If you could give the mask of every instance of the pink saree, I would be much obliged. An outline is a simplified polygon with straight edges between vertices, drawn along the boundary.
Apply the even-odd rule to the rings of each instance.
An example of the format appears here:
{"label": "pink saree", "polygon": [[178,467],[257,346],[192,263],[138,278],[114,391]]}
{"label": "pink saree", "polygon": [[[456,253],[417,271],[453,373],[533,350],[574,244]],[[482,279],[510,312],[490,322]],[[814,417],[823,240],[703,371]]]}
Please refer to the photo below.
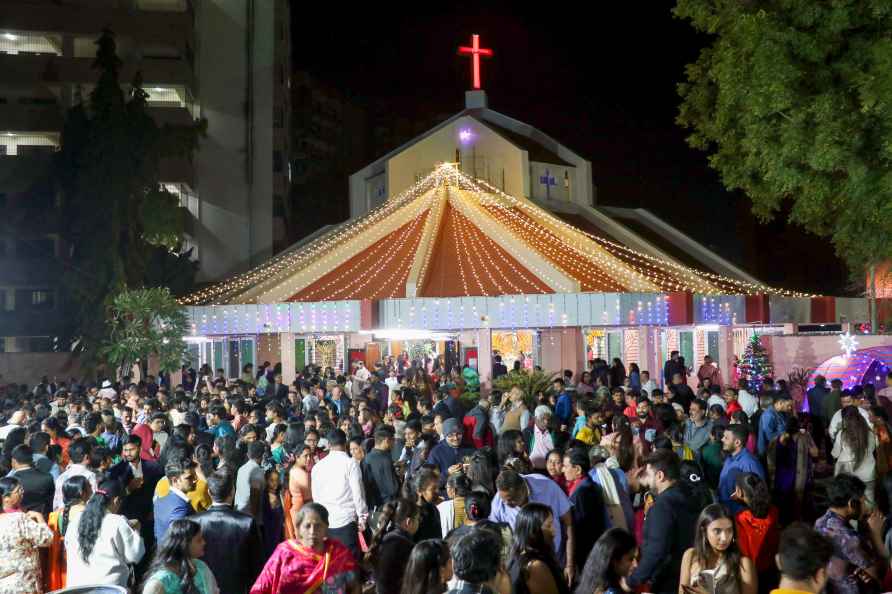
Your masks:
{"label": "pink saree", "polygon": [[358,578],[357,565],[348,549],[335,539],[328,539],[325,544],[325,551],[321,554],[292,539],[279,544],[251,589],[250,594],[345,594],[351,591],[350,587]]}

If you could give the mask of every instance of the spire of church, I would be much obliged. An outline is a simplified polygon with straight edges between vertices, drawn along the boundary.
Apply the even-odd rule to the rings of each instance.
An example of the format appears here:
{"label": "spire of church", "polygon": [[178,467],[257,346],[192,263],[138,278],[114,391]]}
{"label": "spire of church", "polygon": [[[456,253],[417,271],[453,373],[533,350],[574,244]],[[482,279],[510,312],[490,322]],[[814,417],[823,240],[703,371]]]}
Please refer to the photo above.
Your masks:
{"label": "spire of church", "polygon": [[470,90],[465,92],[465,109],[480,109],[487,108],[487,99],[486,92],[481,89],[479,90]]}

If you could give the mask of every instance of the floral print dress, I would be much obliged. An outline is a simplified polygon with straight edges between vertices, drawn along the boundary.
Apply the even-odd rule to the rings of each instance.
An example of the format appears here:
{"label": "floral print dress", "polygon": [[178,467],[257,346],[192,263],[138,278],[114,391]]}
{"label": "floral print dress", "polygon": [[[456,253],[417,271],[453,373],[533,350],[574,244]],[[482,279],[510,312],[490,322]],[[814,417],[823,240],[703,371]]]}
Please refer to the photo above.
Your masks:
{"label": "floral print dress", "polygon": [[54,534],[46,524],[36,522],[21,512],[0,513],[0,594],[39,594],[43,593],[39,555],[39,547],[49,546]]}

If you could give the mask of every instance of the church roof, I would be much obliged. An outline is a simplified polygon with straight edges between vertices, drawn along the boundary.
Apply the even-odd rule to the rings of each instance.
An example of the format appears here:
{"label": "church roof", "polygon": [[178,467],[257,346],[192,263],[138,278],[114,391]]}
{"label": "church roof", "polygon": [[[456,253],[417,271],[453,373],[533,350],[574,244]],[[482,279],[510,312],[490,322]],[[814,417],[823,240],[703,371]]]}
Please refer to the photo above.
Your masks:
{"label": "church roof", "polygon": [[298,248],[287,251],[248,272],[196,292],[182,300],[184,304],[233,304],[427,297],[486,296],[547,293],[688,291],[703,294],[768,294],[796,296],[795,293],[700,270],[640,252],[614,240],[586,232],[563,221],[527,199],[508,195],[480,180],[469,177],[451,164],[441,164],[424,179],[365,215],[337,227]]}

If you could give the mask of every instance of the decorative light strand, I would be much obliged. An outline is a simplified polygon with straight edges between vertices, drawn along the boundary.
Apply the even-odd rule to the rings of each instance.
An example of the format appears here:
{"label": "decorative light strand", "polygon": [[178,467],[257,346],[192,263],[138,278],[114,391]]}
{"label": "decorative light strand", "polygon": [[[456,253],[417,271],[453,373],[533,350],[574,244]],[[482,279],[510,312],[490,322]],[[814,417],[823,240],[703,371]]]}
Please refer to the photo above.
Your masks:
{"label": "decorative light strand", "polygon": [[[469,204],[476,204],[529,245],[560,271],[585,283],[596,277],[625,290],[652,291],[654,286],[663,291],[682,290],[716,296],[731,290],[734,294],[771,294],[792,297],[808,298],[814,295],[780,289],[695,269],[650,255],[576,228],[533,204],[507,194],[485,181],[469,177],[452,164],[437,165],[431,173],[363,217],[344,223],[305,245],[280,254],[264,264],[231,279],[197,291],[180,301],[184,304],[202,304],[260,302],[272,294],[287,291],[285,284],[327,254],[406,207],[418,209],[406,219],[416,225],[421,214],[431,209],[436,194],[454,187]],[[479,255],[481,243],[494,241],[481,229],[480,239],[469,231],[468,240],[460,246],[468,260],[469,272],[482,287],[470,252]],[[539,278],[546,278],[547,273],[518,254],[522,264]],[[431,256],[428,252],[420,270],[426,273]],[[501,284],[486,270],[493,284],[501,290]],[[468,218],[464,208],[454,210],[464,219]],[[556,234],[548,225],[567,233]],[[371,243],[360,242],[362,249],[367,249]],[[459,257],[460,276],[465,273]],[[485,249],[487,262],[494,262]],[[462,278],[467,295],[467,278]],[[400,275],[408,278],[409,270]],[[321,273],[317,279],[327,274],[328,270]],[[621,284],[615,279],[627,279]],[[366,252],[364,262],[371,256]]]}

